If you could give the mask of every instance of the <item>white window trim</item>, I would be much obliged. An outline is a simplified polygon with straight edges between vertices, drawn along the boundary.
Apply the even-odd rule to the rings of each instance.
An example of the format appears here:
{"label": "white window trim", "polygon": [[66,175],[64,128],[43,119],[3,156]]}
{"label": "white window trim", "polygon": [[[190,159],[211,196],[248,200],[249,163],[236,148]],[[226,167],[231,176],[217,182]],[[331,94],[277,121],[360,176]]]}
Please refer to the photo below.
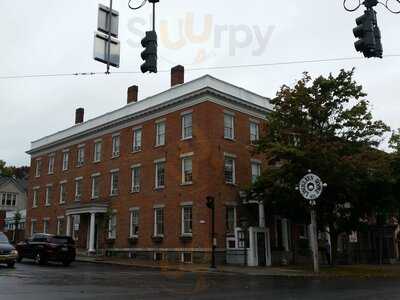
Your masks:
{"label": "white window trim", "polygon": [[[141,125],[140,127],[136,127],[132,129],[133,134],[132,149],[133,153],[136,153],[142,151],[143,135],[143,129]],[[141,133],[140,145],[136,145],[136,135],[139,130]]]}
{"label": "white window trim", "polygon": [[[165,188],[165,182],[166,178],[165,169],[166,165],[165,164],[166,160],[165,159],[161,159],[154,162],[155,170],[155,189],[161,189]],[[164,185],[159,185],[158,178],[158,165],[160,164],[164,164]]]}
{"label": "white window trim", "polygon": [[[134,212],[138,213],[138,222],[137,226],[139,226],[140,220],[140,208],[132,208],[128,211],[130,211],[130,238],[138,238],[139,235],[137,234],[133,234],[133,214]],[[140,231],[140,226],[139,229]]]}
{"label": "white window trim", "polygon": [[42,159],[40,158],[38,159],[36,159],[35,164],[35,177],[37,178],[41,176],[42,163]]}
{"label": "white window trim", "polygon": [[[184,185],[188,185],[193,184],[193,156],[192,155],[181,157],[181,184]],[[186,160],[190,159],[192,164],[192,170],[191,168],[192,176],[192,180],[187,182],[185,179],[185,164],[184,166],[185,160]]]}
{"label": "white window trim", "polygon": [[48,155],[48,173],[49,175],[54,174],[55,162],[55,153],[52,153]]}
{"label": "white window trim", "polygon": [[[119,183],[120,185],[119,176],[119,169],[115,169],[110,171],[110,196],[115,196],[119,195]],[[116,192],[115,191],[113,188],[114,175],[117,174],[118,174],[118,184]]]}
{"label": "white window trim", "polygon": [[53,199],[50,199],[49,191],[50,189],[52,193],[53,191],[52,192],[52,188],[53,190],[52,185],[48,184],[47,186],[46,184],[45,200],[45,206],[47,207],[51,206],[51,201],[49,201]]}
{"label": "white window trim", "polygon": [[[121,144],[121,140],[120,133],[116,133],[112,135],[112,158],[115,158],[120,157]],[[118,146],[118,150],[117,152],[116,146],[117,144]],[[114,145],[114,141],[119,141],[117,142]]]}
{"label": "white window trim", "polygon": [[[181,139],[184,140],[188,140],[193,138],[193,115],[192,111],[188,111],[190,112],[182,113],[181,116]],[[191,129],[192,127],[192,133],[191,135],[186,137],[185,134],[185,117],[189,116],[190,114],[192,118]]]}
{"label": "white window trim", "polygon": [[[102,150],[102,139],[98,140],[97,139],[94,143],[93,156],[93,161],[94,163],[98,163],[101,162]],[[100,150],[99,148],[99,156],[97,159],[96,155],[97,151],[95,150],[97,150],[97,146],[99,146]]]}
{"label": "white window trim", "polygon": [[[100,178],[101,174],[100,173],[96,173],[91,175],[91,198],[92,200],[97,199],[100,197],[100,186],[97,188],[99,189],[98,194],[96,197],[94,194],[95,190],[94,188],[94,184],[95,180]],[[97,184],[99,184],[98,182]]]}
{"label": "white window trim", "polygon": [[63,150],[62,161],[62,171],[67,171],[69,167],[69,150],[67,149],[65,150]]}
{"label": "white window trim", "polygon": [[[225,171],[225,162],[226,158],[231,159],[233,163],[232,164],[232,182],[227,182],[225,178],[224,178],[226,184],[236,185],[236,156],[230,155],[226,155],[225,153],[224,158],[224,173]],[[225,173],[224,176],[225,177]]]}
{"label": "white window trim", "polygon": [[[167,145],[166,144],[166,132],[167,128],[166,123],[166,119],[160,119],[162,120],[155,121],[156,140],[155,146],[158,147]],[[164,143],[161,144],[159,140],[159,128],[160,124],[164,124]]]}
{"label": "white window trim", "polygon": [[[225,111],[224,112],[224,139],[233,140],[235,139],[235,114],[231,112]],[[225,116],[227,116],[231,117],[232,123],[231,121],[232,131],[232,136],[230,137],[225,135]]]}
{"label": "white window trim", "polygon": [[[131,165],[131,192],[134,193],[139,193],[140,191],[140,186],[141,186],[140,182],[141,172],[141,164]],[[138,168],[139,170],[139,184],[135,183],[134,182],[134,170]]]}
{"label": "white window trim", "polygon": [[64,192],[66,192],[66,185],[67,181],[64,181],[60,182],[60,187],[59,200],[59,204],[65,204],[66,200],[67,199],[63,199],[62,195],[63,193],[62,194],[62,190],[63,192],[62,187],[64,187]]}
{"label": "white window trim", "polygon": [[[117,236],[117,215],[114,211],[110,218],[108,222],[108,236],[107,234],[108,239],[111,239],[115,240]],[[115,220],[114,228],[112,228],[112,220]]]}
{"label": "white window trim", "polygon": [[[193,232],[193,206],[191,205],[184,205],[182,206],[181,207],[181,236],[192,236]],[[185,232],[185,222],[184,224],[185,219],[184,212],[186,208],[191,208],[192,210],[192,220],[191,218],[192,226],[192,232],[188,233]]]}
{"label": "white window trim", "polygon": [[165,223],[165,209],[163,205],[158,205],[160,206],[156,206],[153,208],[154,214],[154,237],[164,237],[164,233],[161,234],[157,233],[157,210],[162,210],[163,212],[163,232],[165,232],[165,227],[164,229]]}

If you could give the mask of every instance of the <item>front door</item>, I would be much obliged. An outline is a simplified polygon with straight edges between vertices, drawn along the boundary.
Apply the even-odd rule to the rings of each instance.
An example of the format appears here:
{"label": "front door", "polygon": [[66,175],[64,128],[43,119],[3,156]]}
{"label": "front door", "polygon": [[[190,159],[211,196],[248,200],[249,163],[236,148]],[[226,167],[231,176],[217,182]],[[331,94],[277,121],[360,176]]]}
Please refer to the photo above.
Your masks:
{"label": "front door", "polygon": [[261,266],[266,266],[267,263],[266,258],[266,249],[265,236],[265,232],[257,232],[257,249],[258,265]]}

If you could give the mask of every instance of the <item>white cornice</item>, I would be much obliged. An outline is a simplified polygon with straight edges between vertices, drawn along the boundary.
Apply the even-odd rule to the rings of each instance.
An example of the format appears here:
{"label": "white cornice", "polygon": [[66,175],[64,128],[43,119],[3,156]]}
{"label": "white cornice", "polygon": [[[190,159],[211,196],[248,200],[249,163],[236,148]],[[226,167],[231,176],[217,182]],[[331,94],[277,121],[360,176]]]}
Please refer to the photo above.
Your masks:
{"label": "white cornice", "polygon": [[[269,99],[207,75],[190,82],[176,86],[164,92],[137,102],[131,103],[121,108],[98,117],[35,141],[31,142],[31,148],[27,153],[32,155],[36,155],[41,152],[50,148],[58,148],[60,144],[67,148],[65,144],[73,140],[75,142],[84,136],[91,135],[109,130],[118,130],[116,127],[136,119],[141,119],[148,118],[152,119],[160,116],[161,111],[169,110],[173,107],[181,105],[189,100],[200,98],[204,101],[223,102],[227,108],[246,111],[257,117],[265,117],[266,113],[272,110],[272,106],[269,101]],[[210,98],[201,97],[208,94],[214,96]]]}

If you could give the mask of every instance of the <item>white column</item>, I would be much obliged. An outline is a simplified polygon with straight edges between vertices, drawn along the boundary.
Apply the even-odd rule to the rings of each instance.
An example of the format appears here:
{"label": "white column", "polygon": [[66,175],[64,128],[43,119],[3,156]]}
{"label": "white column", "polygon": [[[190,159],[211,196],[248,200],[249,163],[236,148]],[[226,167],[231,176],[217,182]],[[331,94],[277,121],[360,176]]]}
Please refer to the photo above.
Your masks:
{"label": "white column", "polygon": [[283,219],[281,220],[282,224],[282,245],[285,251],[289,251],[289,244],[288,227],[288,221],[287,219]]}
{"label": "white column", "polygon": [[71,236],[71,216],[69,215],[67,215],[67,219],[66,230],[66,234],[67,236]]}
{"label": "white column", "polygon": [[95,252],[94,246],[95,242],[95,213],[91,213],[90,218],[90,227],[89,244],[89,253],[91,253]]}
{"label": "white column", "polygon": [[266,224],[265,223],[265,216],[264,205],[262,201],[260,201],[259,204],[259,227],[264,228],[265,228]]}

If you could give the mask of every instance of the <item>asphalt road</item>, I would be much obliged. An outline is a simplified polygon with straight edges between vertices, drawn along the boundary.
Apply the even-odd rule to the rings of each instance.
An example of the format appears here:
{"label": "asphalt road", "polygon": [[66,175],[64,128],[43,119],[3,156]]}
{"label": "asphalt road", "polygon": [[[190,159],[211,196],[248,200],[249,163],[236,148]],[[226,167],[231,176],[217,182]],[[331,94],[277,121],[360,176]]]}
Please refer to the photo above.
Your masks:
{"label": "asphalt road", "polygon": [[259,299],[297,299],[318,300],[361,299],[365,300],[374,299],[400,299],[400,279],[370,279],[354,280],[344,279],[338,280],[328,279],[324,280],[314,279],[273,279],[260,276],[251,276],[220,274],[168,272],[117,266],[85,263],[75,263],[70,268],[57,265],[39,266],[29,262],[18,264],[15,269],[0,268],[0,300],[47,300],[76,299],[114,300],[125,299],[133,300],[142,299],[218,299],[229,300],[238,299],[242,300]]}

